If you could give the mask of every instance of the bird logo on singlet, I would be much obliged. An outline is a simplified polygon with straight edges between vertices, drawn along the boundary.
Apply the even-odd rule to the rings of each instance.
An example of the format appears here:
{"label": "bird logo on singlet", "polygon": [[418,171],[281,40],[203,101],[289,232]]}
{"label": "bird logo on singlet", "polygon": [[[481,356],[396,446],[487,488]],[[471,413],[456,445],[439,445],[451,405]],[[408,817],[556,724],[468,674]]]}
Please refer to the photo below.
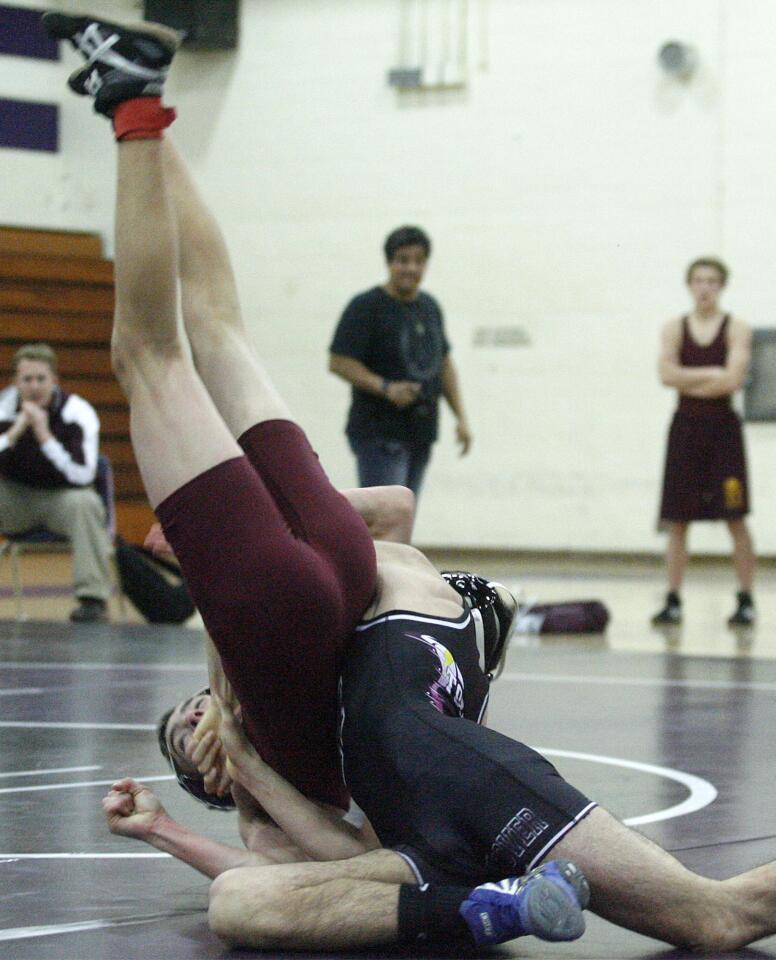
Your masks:
{"label": "bird logo on singlet", "polygon": [[428,698],[431,703],[439,712],[455,716],[463,716],[464,702],[464,685],[461,673],[450,651],[442,644],[430,636],[422,634],[407,634],[407,636],[424,644],[431,652],[437,662],[437,666],[439,671],[437,679],[431,684],[427,691]]}

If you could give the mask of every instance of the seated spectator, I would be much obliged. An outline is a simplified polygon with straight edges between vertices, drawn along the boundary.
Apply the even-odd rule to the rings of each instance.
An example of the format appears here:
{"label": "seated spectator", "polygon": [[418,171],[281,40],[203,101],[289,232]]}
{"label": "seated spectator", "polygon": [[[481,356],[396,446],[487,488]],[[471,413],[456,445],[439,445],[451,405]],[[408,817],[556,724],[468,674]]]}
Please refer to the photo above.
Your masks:
{"label": "seated spectator", "polygon": [[75,592],[78,604],[70,614],[71,621],[83,623],[107,620],[107,602],[112,586],[109,564],[111,547],[106,528],[105,506],[94,488],[98,457],[99,421],[94,408],[81,397],[63,391],[58,384],[56,353],[46,344],[29,344],[18,349],[13,358],[14,383],[0,393],[0,530],[5,534],[18,533],[40,526],[69,539],[73,549]]}

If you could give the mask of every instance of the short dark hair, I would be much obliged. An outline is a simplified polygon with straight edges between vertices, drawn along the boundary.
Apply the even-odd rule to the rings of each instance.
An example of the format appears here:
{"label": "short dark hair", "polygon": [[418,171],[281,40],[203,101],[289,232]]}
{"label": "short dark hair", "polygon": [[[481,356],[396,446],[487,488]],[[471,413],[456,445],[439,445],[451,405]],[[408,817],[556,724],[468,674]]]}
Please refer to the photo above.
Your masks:
{"label": "short dark hair", "polygon": [[413,245],[419,245],[423,247],[426,257],[431,255],[431,241],[427,234],[420,228],[416,226],[403,226],[391,232],[386,239],[383,247],[386,259],[390,263],[399,248]]}
{"label": "short dark hair", "polygon": [[686,273],[686,282],[689,284],[692,278],[693,273],[696,268],[705,267],[715,269],[719,274],[722,287],[726,286],[729,276],[729,270],[725,263],[718,258],[714,257],[701,257],[693,261],[688,267]]}
{"label": "short dark hair", "polygon": [[53,374],[57,375],[58,369],[58,365],[57,356],[53,349],[47,344],[43,343],[30,343],[19,347],[15,352],[12,359],[12,369],[15,375],[18,371],[19,364],[23,360],[39,361],[46,363],[50,368]]}
{"label": "short dark hair", "polygon": [[[177,761],[171,754],[167,740],[167,728],[170,718],[176,707],[174,706],[163,714],[157,725],[157,740],[161,752],[173,771],[179,784],[186,792],[209,808],[225,811],[233,810],[235,806],[233,798],[229,795],[222,797],[208,793],[204,787],[204,777],[198,773],[191,774],[183,771]],[[209,688],[205,688],[201,693],[210,693]]]}

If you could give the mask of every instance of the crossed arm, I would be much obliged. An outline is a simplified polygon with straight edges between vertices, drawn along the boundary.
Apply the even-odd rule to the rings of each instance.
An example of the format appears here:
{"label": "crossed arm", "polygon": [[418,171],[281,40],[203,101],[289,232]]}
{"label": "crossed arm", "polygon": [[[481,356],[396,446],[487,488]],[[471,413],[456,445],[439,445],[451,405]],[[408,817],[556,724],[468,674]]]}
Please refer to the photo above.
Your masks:
{"label": "crossed arm", "polygon": [[682,366],[679,361],[681,341],[681,321],[673,320],[664,327],[661,337],[661,348],[659,362],[660,379],[663,384],[678,389],[682,395],[704,399],[711,399],[731,395],[743,385],[751,359],[751,332],[748,326],[739,320],[731,320],[728,331],[728,352],[725,366],[691,367]]}

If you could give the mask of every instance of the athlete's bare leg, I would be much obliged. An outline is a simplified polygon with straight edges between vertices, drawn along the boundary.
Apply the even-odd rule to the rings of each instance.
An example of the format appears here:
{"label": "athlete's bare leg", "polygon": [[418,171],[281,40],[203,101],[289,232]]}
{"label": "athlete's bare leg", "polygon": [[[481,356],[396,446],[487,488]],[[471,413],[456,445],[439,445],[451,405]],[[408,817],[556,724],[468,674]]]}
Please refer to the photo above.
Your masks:
{"label": "athlete's bare leg", "polygon": [[668,541],[666,551],[666,561],[669,591],[680,592],[688,559],[687,546],[688,523],[678,522],[671,522],[669,526]]}
{"label": "athlete's bare leg", "polygon": [[178,232],[180,281],[183,319],[197,370],[225,423],[235,439],[258,422],[271,419],[292,419],[289,411],[257,358],[242,317],[233,270],[220,228],[204,202],[179,153],[168,138],[164,145],[165,172]]}
{"label": "athlete's bare leg", "polygon": [[119,142],[116,223],[116,307],[113,337],[114,369],[130,403],[130,427],[133,444],[148,497],[154,507],[193,478],[221,462],[241,454],[196,371],[177,313],[177,233],[165,173],[163,140],[153,139]]}
{"label": "athlete's bare leg", "polygon": [[753,586],[756,561],[752,539],[745,520],[741,519],[727,521],[728,526],[733,543],[733,561],[740,588],[743,591],[751,592]]}
{"label": "athlete's bare leg", "polygon": [[[179,264],[183,320],[198,373],[232,435],[237,438],[256,423],[270,419],[293,419],[287,406],[274,387],[258,359],[243,319],[228,251],[220,228],[204,201],[182,157],[172,141],[166,137],[164,144],[165,171],[178,232]],[[397,487],[379,487],[341,491],[366,522],[374,539],[410,543],[414,518],[414,497],[408,489]]]}
{"label": "athlete's bare leg", "polygon": [[413,884],[417,882],[408,865],[398,854],[387,850],[379,850],[356,857],[327,863],[305,863],[229,870],[216,878],[211,887],[209,918],[211,929],[231,945],[265,949],[348,949],[397,941],[398,931],[398,907],[400,884]]}
{"label": "athlete's bare leg", "polygon": [[690,871],[671,855],[641,835],[626,827],[601,808],[596,808],[554,847],[550,856],[572,859],[587,877],[591,892],[590,909],[611,922],[637,932],[678,946],[718,953],[735,949],[776,932],[776,863],[771,863],[727,880],[719,881],[702,877]]}

